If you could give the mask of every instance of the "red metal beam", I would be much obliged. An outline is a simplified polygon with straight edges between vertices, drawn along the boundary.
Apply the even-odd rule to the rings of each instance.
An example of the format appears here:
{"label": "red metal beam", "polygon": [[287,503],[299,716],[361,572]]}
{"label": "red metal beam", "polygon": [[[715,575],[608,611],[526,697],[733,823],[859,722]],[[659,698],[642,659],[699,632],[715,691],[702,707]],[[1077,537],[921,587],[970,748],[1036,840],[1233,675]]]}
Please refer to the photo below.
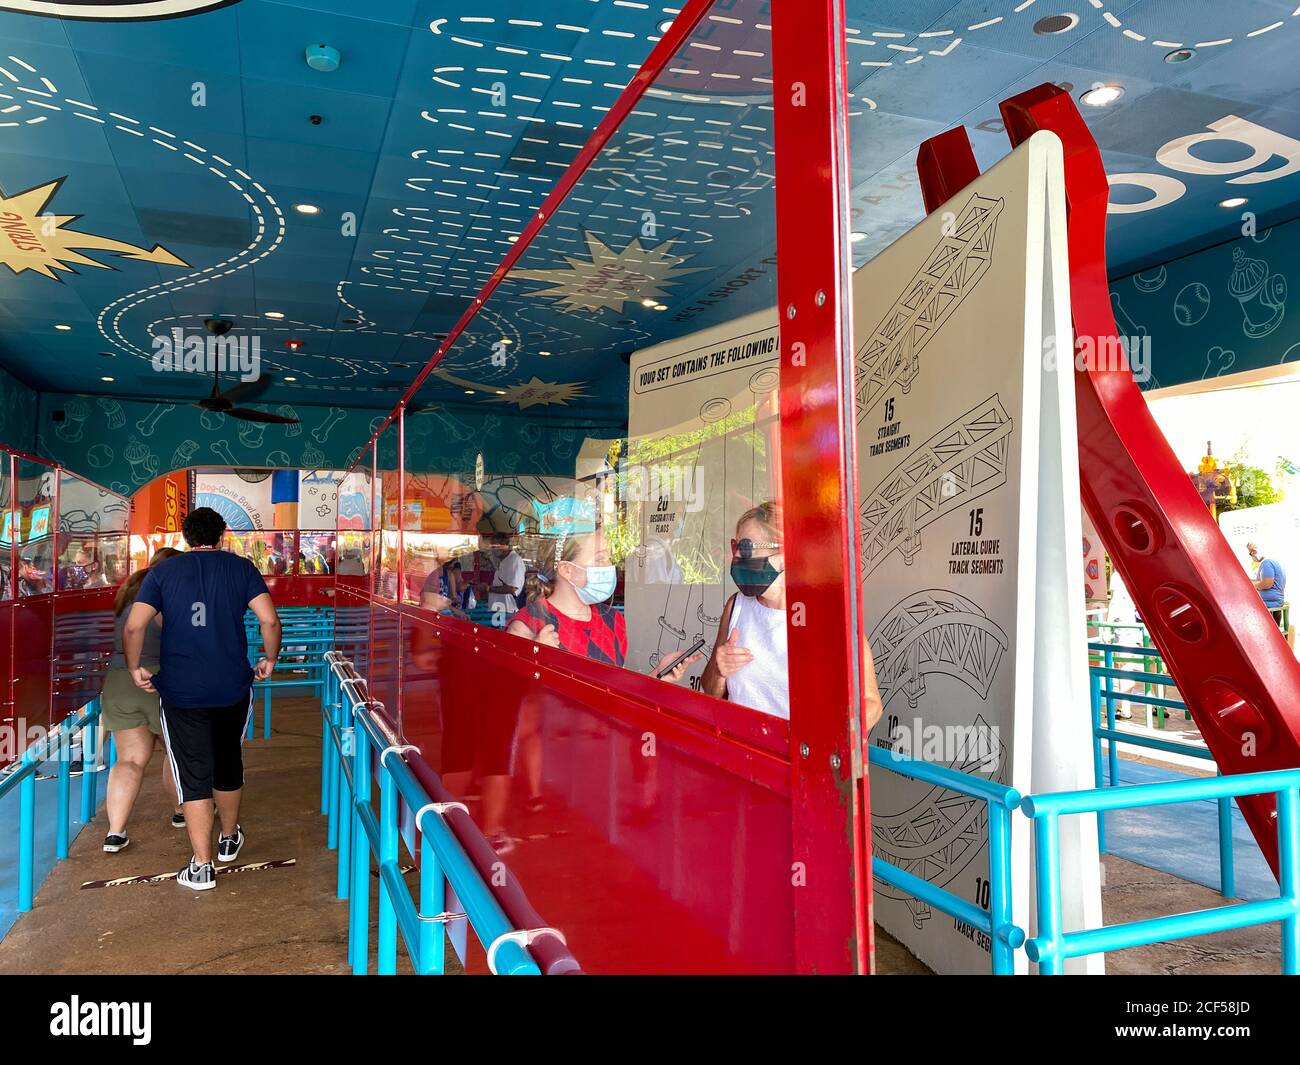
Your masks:
{"label": "red metal beam", "polygon": [[804,878],[795,895],[796,962],[799,972],[869,973],[873,956],[868,844],[869,804],[860,730],[862,620],[857,604],[860,545],[856,514],[856,446],[854,417],[844,12],[841,0],[778,0],[773,6],[773,77],[776,159],[776,216],[781,357],[780,420],[786,573],[791,725],[793,876]]}
{"label": "red metal beam", "polygon": [[[1300,767],[1300,665],[1151,415],[1129,368],[1098,364],[1075,366],[1082,491],[1087,509],[1222,772],[1238,773]],[[1099,150],[1072,98],[1054,85],[1042,85],[1003,103],[1001,112],[1013,145],[1041,130],[1051,130],[1064,144],[1072,310],[1077,350],[1108,351],[1119,334],[1112,311],[1105,250],[1108,184]],[[1273,794],[1238,799],[1247,822],[1276,875],[1278,867],[1277,812]]]}

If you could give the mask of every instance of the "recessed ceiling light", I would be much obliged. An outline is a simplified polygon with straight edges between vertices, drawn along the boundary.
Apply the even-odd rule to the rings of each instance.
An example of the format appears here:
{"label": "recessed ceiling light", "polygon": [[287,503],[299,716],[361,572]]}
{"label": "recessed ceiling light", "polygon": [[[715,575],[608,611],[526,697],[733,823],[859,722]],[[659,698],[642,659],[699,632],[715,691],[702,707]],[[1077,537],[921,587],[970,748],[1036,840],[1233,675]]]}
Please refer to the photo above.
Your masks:
{"label": "recessed ceiling light", "polygon": [[673,24],[673,19],[667,19],[662,21],[658,24],[658,28],[661,33],[667,33]]}
{"label": "recessed ceiling light", "polygon": [[507,391],[499,389],[495,391],[497,395],[505,395]]}
{"label": "recessed ceiling light", "polygon": [[57,324],[53,327],[58,331],[71,331],[72,327],[66,324]]}
{"label": "recessed ceiling light", "polygon": [[1085,92],[1081,97],[1082,102],[1089,106],[1098,107],[1105,107],[1117,101],[1123,96],[1125,91],[1122,86],[1115,84],[1100,84]]}
{"label": "recessed ceiling light", "polygon": [[111,376],[102,376],[100,381],[107,382],[112,382],[116,379]]}
{"label": "recessed ceiling light", "polygon": [[654,305],[653,309],[657,311],[663,311],[667,310],[667,305],[660,303]]}
{"label": "recessed ceiling light", "polygon": [[282,379],[286,382],[294,382],[297,380],[296,376],[287,376]]}
{"label": "recessed ceiling light", "polygon": [[115,353],[111,352],[100,352],[100,357],[109,358],[115,358]]}
{"label": "recessed ceiling light", "polygon": [[1079,17],[1071,12],[1042,17],[1033,26],[1034,32],[1041,35],[1054,35],[1068,32],[1076,27],[1079,23]]}
{"label": "recessed ceiling light", "polygon": [[641,301],[644,306],[649,308],[657,306],[658,301],[652,298],[645,298]]}
{"label": "recessed ceiling light", "polygon": [[316,205],[303,203],[294,205],[294,209],[298,212],[305,215],[315,215],[320,213],[320,207]]}
{"label": "recessed ceiling light", "polygon": [[1223,200],[1218,203],[1219,208],[1231,209],[1243,206],[1250,201],[1245,197],[1232,197]]}
{"label": "recessed ceiling light", "polygon": [[271,319],[280,320],[285,318],[285,314],[283,312],[273,311],[265,312],[265,317]]}
{"label": "recessed ceiling light", "polygon": [[1196,55],[1196,50],[1191,48],[1184,48],[1171,51],[1164,56],[1164,61],[1167,63],[1176,64],[1188,61]]}
{"label": "recessed ceiling light", "polygon": [[302,347],[304,342],[299,339],[289,339],[285,341],[285,346],[291,350],[296,351]]}
{"label": "recessed ceiling light", "polygon": [[342,320],[342,324],[349,325],[357,325],[362,321],[358,318],[346,318]]}
{"label": "recessed ceiling light", "polygon": [[538,355],[544,357],[549,356],[553,353],[548,350],[542,350],[538,352]]}
{"label": "recessed ceiling light", "polygon": [[513,342],[511,339],[502,337],[500,341],[501,344],[508,345],[512,344]]}
{"label": "recessed ceiling light", "polygon": [[469,389],[467,389],[463,392],[468,395],[472,395],[475,394],[475,390]]}
{"label": "recessed ceiling light", "polygon": [[868,234],[862,231],[853,231],[850,235],[850,239],[852,243],[858,243],[867,238]]}

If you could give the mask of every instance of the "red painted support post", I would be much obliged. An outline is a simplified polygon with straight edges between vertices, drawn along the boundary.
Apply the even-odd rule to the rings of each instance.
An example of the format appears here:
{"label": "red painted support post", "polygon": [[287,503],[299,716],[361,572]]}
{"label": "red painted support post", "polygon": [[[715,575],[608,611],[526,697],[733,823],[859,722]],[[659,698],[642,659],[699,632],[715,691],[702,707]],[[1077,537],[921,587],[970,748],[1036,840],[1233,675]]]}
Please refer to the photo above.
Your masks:
{"label": "red painted support post", "polygon": [[869,868],[868,803],[860,721],[862,621],[858,607],[859,537],[856,514],[855,436],[844,26],[843,0],[775,0],[772,23],[779,312],[781,329],[781,438],[791,718],[792,824],[796,962],[799,972],[870,972],[873,955]]}

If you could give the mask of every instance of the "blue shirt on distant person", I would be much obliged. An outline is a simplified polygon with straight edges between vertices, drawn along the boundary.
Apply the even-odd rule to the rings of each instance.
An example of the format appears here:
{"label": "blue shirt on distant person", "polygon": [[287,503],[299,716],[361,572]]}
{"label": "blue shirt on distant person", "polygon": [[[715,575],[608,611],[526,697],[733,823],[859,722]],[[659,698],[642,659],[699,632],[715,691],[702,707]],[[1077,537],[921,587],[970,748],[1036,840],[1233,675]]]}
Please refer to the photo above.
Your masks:
{"label": "blue shirt on distant person", "polygon": [[1273,609],[1280,608],[1285,603],[1285,591],[1286,577],[1284,569],[1277,561],[1265,557],[1260,563],[1257,577],[1258,581],[1273,580],[1272,586],[1266,589],[1261,589],[1260,594],[1266,606]]}
{"label": "blue shirt on distant person", "polygon": [[250,601],[268,592],[264,579],[251,562],[222,550],[193,550],[150,567],[135,601],[147,604],[163,615],[159,670],[151,680],[167,705],[182,708],[227,707],[249,696],[253,669],[249,662],[244,616]]}

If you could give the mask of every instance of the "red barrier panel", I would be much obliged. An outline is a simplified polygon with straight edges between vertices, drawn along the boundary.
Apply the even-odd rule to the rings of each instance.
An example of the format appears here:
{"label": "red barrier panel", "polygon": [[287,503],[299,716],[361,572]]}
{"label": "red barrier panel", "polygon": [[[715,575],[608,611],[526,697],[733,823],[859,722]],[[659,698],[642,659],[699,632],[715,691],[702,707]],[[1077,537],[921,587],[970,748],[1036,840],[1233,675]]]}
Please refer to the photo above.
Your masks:
{"label": "red barrier panel", "polygon": [[788,745],[785,722],[507,635],[411,609],[404,611],[402,733],[441,778],[451,799],[470,801],[476,825],[489,835],[510,836],[514,846],[498,858],[527,890],[528,913],[517,896],[512,920],[542,921],[565,932],[571,952],[585,972],[788,972],[794,969]]}

